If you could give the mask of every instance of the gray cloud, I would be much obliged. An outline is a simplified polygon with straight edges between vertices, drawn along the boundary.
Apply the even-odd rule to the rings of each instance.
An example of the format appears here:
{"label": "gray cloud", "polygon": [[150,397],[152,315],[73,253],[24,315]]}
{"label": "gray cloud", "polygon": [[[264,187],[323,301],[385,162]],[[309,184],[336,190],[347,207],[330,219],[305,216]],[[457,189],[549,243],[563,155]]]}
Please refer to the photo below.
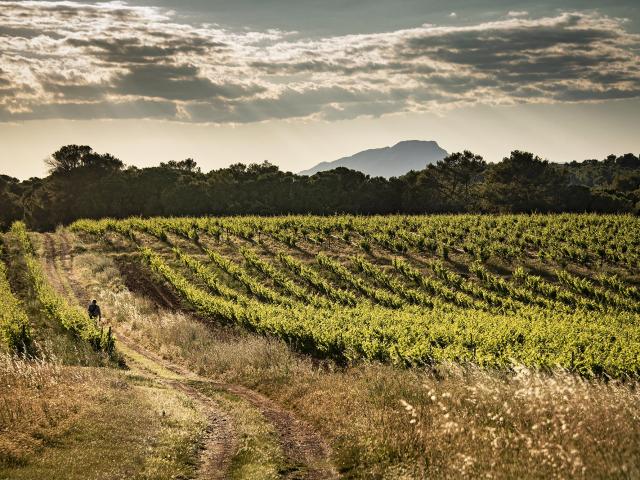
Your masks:
{"label": "gray cloud", "polygon": [[430,26],[375,34],[352,35],[292,40],[290,33],[277,31],[255,32],[226,30],[217,26],[179,24],[170,12],[159,8],[132,6],[122,3],[76,3],[52,1],[0,1],[0,122],[44,118],[159,118],[195,122],[239,123],[301,117],[316,117],[331,120],[413,111],[428,111],[465,105],[567,102],[584,102],[640,97],[640,36],[627,31],[623,20],[592,13],[571,12],[543,18],[530,18],[526,12],[512,12],[502,20],[463,27]]}
{"label": "gray cloud", "polygon": [[[36,37],[42,34],[41,30],[37,28],[23,27],[14,27],[6,25],[0,25],[0,37],[16,37],[31,38]],[[50,32],[49,35],[54,35],[54,32]]]}
{"label": "gray cloud", "polygon": [[155,43],[144,43],[138,38],[112,38],[80,39],[72,38],[67,41],[70,45],[81,48],[86,52],[99,58],[104,62],[125,63],[146,63],[156,60],[161,60],[168,57],[174,57],[181,54],[189,54],[204,55],[214,50],[224,51],[225,43],[218,42],[196,37],[190,38],[186,36],[178,39],[168,38],[164,35],[159,35],[159,32],[150,32],[156,39]]}
{"label": "gray cloud", "polygon": [[409,57],[430,56],[457,63],[471,63],[482,66],[487,60],[498,59],[505,55],[519,55],[524,52],[540,51],[552,48],[562,48],[568,46],[575,48],[591,46],[595,43],[616,38],[618,34],[591,23],[584,16],[576,14],[566,14],[555,19],[553,23],[542,22],[516,21],[495,22],[482,28],[467,28],[451,29],[439,35],[435,35],[428,31],[423,35],[411,36],[401,47],[401,54]]}
{"label": "gray cloud", "polygon": [[584,88],[580,89],[576,88],[565,88],[567,89],[558,88],[553,92],[555,100],[576,102],[588,100],[599,100],[624,99],[640,97],[640,88],[630,89],[626,89],[612,88],[604,90],[600,90],[592,88]]}
{"label": "gray cloud", "polygon": [[[358,92],[339,87],[309,89],[298,91],[289,88],[280,92],[278,96],[273,98],[255,98],[229,102],[207,103],[200,103],[186,107],[186,114],[195,121],[209,121],[225,123],[244,123],[276,119],[282,119],[315,115],[337,117],[342,112],[358,109],[361,113],[357,115],[350,115],[349,118],[365,114],[373,114],[376,110],[374,105],[385,101],[387,95],[376,92]],[[397,101],[386,100],[395,105],[395,112],[402,108]]]}
{"label": "gray cloud", "polygon": [[175,103],[167,101],[134,100],[120,103],[116,102],[64,103],[52,103],[35,106],[30,111],[12,112],[0,106],[0,121],[17,121],[24,120],[57,119],[61,118],[68,119],[88,120],[101,119],[127,119],[148,118],[167,119],[176,118],[178,114]]}
{"label": "gray cloud", "polygon": [[53,81],[51,82],[43,82],[42,87],[56,99],[61,100],[70,99],[81,102],[103,100],[106,94],[105,89],[105,85],[99,84],[86,84],[82,83],[78,84],[72,83],[57,83]]}
{"label": "gray cloud", "polygon": [[198,68],[192,65],[184,65],[146,64],[131,66],[129,71],[116,80],[110,88],[114,94],[150,97],[156,97],[169,100],[200,100],[219,97],[235,98],[254,94],[264,90],[256,86],[246,86],[230,83],[215,83],[207,78],[201,76]]}

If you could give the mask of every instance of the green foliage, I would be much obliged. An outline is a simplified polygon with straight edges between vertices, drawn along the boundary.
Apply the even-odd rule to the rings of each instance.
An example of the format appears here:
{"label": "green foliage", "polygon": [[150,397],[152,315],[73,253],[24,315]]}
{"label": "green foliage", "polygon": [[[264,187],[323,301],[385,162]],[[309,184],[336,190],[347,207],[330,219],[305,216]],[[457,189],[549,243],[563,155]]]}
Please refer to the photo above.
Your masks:
{"label": "green foliage", "polygon": [[[444,361],[471,362],[490,367],[509,368],[513,363],[542,368],[561,367],[587,375],[632,376],[640,375],[640,303],[635,278],[640,250],[640,220],[630,216],[567,215],[512,215],[494,216],[458,215],[454,216],[314,217],[260,217],[132,219],[76,222],[72,229],[98,235],[113,232],[128,238],[140,238],[140,232],[155,232],[148,246],[161,239],[163,231],[179,235],[204,247],[212,268],[174,247],[181,266],[173,269],[161,254],[146,246],[140,253],[154,271],[163,277],[201,314],[287,340],[300,350],[345,361],[368,359],[407,365],[421,365]],[[375,264],[358,254],[363,241],[376,246]],[[547,273],[543,276],[531,274],[522,266],[532,263]],[[191,272],[209,291],[199,288],[179,270]],[[496,269],[496,264],[514,265],[512,272]],[[220,231],[225,233],[225,246],[218,251]],[[328,248],[320,253],[308,254],[309,249]],[[586,269],[598,275],[575,274]],[[239,255],[244,259],[244,265],[232,260]]]}
{"label": "green foliage", "polygon": [[241,266],[212,250],[207,249],[206,252],[210,260],[219,268],[246,287],[247,291],[262,300],[271,303],[281,303],[285,304],[289,301],[276,292],[253,279],[251,275]]}
{"label": "green foliage", "polygon": [[318,296],[301,287],[294,282],[281,271],[272,264],[260,258],[254,251],[247,248],[243,248],[239,251],[243,256],[248,266],[252,267],[259,271],[268,277],[278,286],[282,288],[285,292],[302,301],[309,304],[326,305]]}
{"label": "green foliage", "polygon": [[241,301],[242,299],[241,295],[226,286],[211,269],[197,260],[176,247],[174,247],[173,251],[178,259],[186,266],[201,280],[202,280],[211,291],[216,294],[231,300]]}
{"label": "green foliage", "polygon": [[344,282],[375,302],[390,308],[401,308],[404,302],[396,295],[374,287],[368,284],[364,281],[356,276],[345,267],[338,262],[321,253],[316,256],[317,262],[332,272]]}
{"label": "green foliage", "polygon": [[357,302],[356,298],[351,292],[335,287],[321,277],[318,273],[294,258],[279,252],[278,258],[284,265],[297,275],[307,282],[321,293],[327,296],[331,299],[339,303],[354,306]]}
{"label": "green foliage", "polygon": [[[48,161],[51,176],[23,181],[0,175],[0,228],[4,228],[16,220],[24,219],[31,229],[45,230],[83,218],[125,218],[136,215],[265,215],[306,214],[330,215],[338,212],[355,214],[501,212],[590,212],[611,213],[636,212],[640,205],[640,160],[633,154],[579,163],[556,164],[545,161],[528,152],[515,151],[501,161],[490,163],[469,151],[453,153],[435,165],[392,179],[372,178],[362,173],[344,168],[318,173],[309,177],[281,171],[270,163],[239,165],[203,173],[194,160],[172,161],[148,168],[125,168],[121,161],[109,154],[98,154],[87,145],[66,145],[55,152]],[[272,235],[292,247],[298,243],[300,231],[272,231]],[[390,247],[397,253],[406,253],[407,244],[403,239],[385,235]],[[425,248],[440,247],[439,255],[446,260],[449,254],[448,246],[427,241]],[[332,231],[335,237],[349,241],[350,231]],[[311,234],[315,242],[332,241],[332,236]],[[477,258],[484,261],[485,250],[479,249]],[[198,235],[198,230],[189,230],[189,235]]]}
{"label": "green foliage", "polygon": [[470,307],[474,305],[474,300],[463,293],[456,291],[446,284],[436,279],[425,276],[421,272],[404,260],[400,258],[393,258],[393,264],[394,268],[405,277],[419,286],[428,293],[438,297],[447,302],[449,302],[461,307]]}
{"label": "green foliage", "polygon": [[39,261],[35,256],[33,247],[28,237],[25,225],[21,222],[15,222],[10,230],[17,238],[27,267],[28,279],[36,299],[40,305],[44,315],[55,319],[65,328],[89,343],[97,350],[112,354],[114,350],[114,341],[112,337],[110,327],[106,332],[102,329],[97,327],[96,323],[81,309],[68,303],[64,298],[60,297],[48,283]]}
{"label": "green foliage", "polygon": [[354,267],[361,271],[373,279],[377,282],[396,294],[406,299],[409,303],[430,307],[434,307],[434,301],[428,296],[422,292],[404,285],[382,269],[364,259],[362,256],[355,256],[353,260]]}
{"label": "green foliage", "polygon": [[[12,291],[7,276],[7,270],[5,265],[0,259],[0,342],[7,346],[11,350],[20,353],[28,353],[31,347],[32,341],[32,333],[28,317],[25,312],[21,303],[15,296]],[[3,249],[0,245],[0,255]]]}
{"label": "green foliage", "polygon": [[596,277],[599,282],[605,287],[610,289],[628,298],[636,300],[640,300],[640,290],[636,287],[627,285],[618,275],[608,275],[603,273],[599,273]]}

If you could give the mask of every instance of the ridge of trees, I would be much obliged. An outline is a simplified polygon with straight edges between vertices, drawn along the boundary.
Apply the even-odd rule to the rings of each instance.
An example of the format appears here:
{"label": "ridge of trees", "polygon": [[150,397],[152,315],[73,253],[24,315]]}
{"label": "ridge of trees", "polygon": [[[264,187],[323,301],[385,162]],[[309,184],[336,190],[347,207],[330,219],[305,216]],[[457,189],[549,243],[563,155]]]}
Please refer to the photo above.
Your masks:
{"label": "ridge of trees", "polygon": [[193,159],[171,161],[147,168],[128,167],[119,159],[107,153],[101,155],[85,145],[67,145],[52,154],[46,162],[49,168],[49,176],[22,181],[0,174],[0,229],[5,228],[15,220],[24,220],[32,229],[47,230],[79,218],[126,217],[130,216],[233,215],[321,214],[456,213],[469,212],[488,213],[569,212],[640,213],[640,158],[633,154],[562,164],[552,163],[528,152],[515,151],[498,163],[488,163],[480,156],[467,151],[452,154],[437,163],[396,178],[373,177],[343,167],[309,176],[302,176],[283,171],[268,162],[247,165],[239,163],[204,173]]}

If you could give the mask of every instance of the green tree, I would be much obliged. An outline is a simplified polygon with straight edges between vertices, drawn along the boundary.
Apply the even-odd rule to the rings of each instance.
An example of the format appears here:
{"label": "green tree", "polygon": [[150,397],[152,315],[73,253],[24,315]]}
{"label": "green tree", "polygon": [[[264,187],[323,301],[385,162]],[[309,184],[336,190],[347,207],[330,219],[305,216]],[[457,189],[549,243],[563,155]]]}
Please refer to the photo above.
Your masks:
{"label": "green tree", "polygon": [[198,166],[196,161],[191,158],[187,158],[187,159],[180,161],[171,160],[165,163],[163,162],[159,164],[161,168],[171,169],[181,171],[195,173],[201,173],[201,169]]}
{"label": "green tree", "polygon": [[69,174],[82,168],[93,170],[99,170],[114,171],[121,170],[124,166],[123,162],[110,154],[99,154],[93,151],[92,147],[85,145],[67,145],[62,147],[51,155],[45,162],[49,167],[49,172],[53,175],[62,175]]}
{"label": "green tree", "polygon": [[486,209],[491,210],[515,212],[554,211],[562,208],[561,202],[563,193],[568,184],[568,177],[565,171],[533,154],[516,150],[511,153],[510,157],[504,158],[502,162],[493,165],[487,169],[483,189],[484,204]]}

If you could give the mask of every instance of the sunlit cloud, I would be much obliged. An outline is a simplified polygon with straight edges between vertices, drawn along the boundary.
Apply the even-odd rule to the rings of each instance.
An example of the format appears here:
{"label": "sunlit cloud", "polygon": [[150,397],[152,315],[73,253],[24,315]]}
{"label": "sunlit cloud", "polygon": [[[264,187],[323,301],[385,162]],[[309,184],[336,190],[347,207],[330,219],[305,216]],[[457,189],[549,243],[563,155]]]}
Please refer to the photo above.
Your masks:
{"label": "sunlit cloud", "polygon": [[625,20],[594,13],[568,12],[532,19],[527,12],[510,12],[501,20],[463,26],[428,25],[390,32],[305,39],[300,33],[271,30],[262,32],[234,31],[216,25],[179,23],[172,12],[161,8],[132,6],[122,2],[90,3],[30,1],[0,1],[0,121],[58,118],[82,119],[103,118],[158,118],[188,122],[241,123],[290,118],[342,119],[405,112],[426,112],[479,104],[506,105],[533,103],[587,102],[640,97],[640,36],[625,30]]}

